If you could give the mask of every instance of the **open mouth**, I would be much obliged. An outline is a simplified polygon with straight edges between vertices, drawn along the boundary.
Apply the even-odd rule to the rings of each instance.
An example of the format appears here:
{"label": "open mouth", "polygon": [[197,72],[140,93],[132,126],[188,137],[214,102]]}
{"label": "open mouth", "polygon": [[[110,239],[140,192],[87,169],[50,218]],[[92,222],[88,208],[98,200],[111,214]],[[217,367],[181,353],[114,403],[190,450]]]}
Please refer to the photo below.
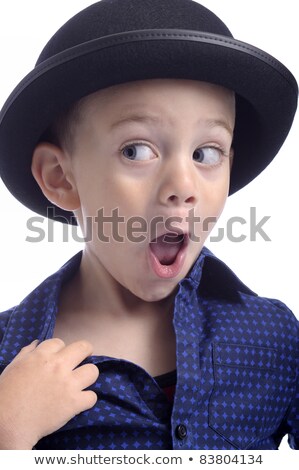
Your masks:
{"label": "open mouth", "polygon": [[178,275],[182,268],[186,257],[187,248],[189,240],[189,235],[186,233],[179,233],[169,232],[171,233],[166,233],[152,240],[149,245],[149,254],[151,267],[160,278],[172,278]]}
{"label": "open mouth", "polygon": [[169,265],[173,264],[184,243],[185,237],[188,235],[182,234],[166,233],[155,239],[150,243],[150,247],[152,251],[162,266],[163,265]]}

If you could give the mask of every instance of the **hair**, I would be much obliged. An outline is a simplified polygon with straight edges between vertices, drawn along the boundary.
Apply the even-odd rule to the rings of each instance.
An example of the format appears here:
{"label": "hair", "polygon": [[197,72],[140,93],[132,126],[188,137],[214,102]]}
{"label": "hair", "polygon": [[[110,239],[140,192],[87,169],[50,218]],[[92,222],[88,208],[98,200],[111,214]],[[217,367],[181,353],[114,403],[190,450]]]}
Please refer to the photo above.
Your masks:
{"label": "hair", "polygon": [[58,115],[54,121],[46,130],[40,137],[39,142],[48,142],[57,146],[70,153],[72,153],[74,149],[75,141],[75,137],[77,128],[82,119],[82,113],[84,98],[78,101],[77,101],[68,108]]}

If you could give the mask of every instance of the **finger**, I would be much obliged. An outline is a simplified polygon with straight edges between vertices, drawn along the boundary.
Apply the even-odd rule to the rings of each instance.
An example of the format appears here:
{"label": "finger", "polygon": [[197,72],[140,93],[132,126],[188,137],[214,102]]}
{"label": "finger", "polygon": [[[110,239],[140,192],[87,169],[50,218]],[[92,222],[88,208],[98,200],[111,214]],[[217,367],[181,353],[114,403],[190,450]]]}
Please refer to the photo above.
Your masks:
{"label": "finger", "polygon": [[39,340],[34,340],[33,342],[26,346],[22,348],[18,354],[17,355],[15,359],[19,359],[23,357],[29,353],[35,350],[39,342]]}
{"label": "finger", "polygon": [[60,351],[65,348],[65,343],[59,338],[50,338],[52,339],[48,339],[40,343],[37,347],[38,350],[41,350],[48,353],[55,353]]}
{"label": "finger", "polygon": [[86,411],[87,410],[93,407],[97,402],[98,398],[96,393],[90,390],[85,391],[81,392],[80,403],[80,412]]}
{"label": "finger", "polygon": [[65,364],[73,369],[79,365],[82,361],[92,354],[93,350],[92,346],[89,342],[84,340],[82,340],[71,343],[58,353]]}
{"label": "finger", "polygon": [[88,391],[82,391],[78,396],[76,402],[76,404],[73,409],[74,415],[75,416],[82,412],[83,412],[93,407],[97,402],[98,398],[96,393],[90,390],[86,390]]}
{"label": "finger", "polygon": [[85,364],[73,370],[73,376],[78,382],[78,384],[80,388],[80,390],[83,390],[91,385],[95,383],[99,376],[99,370],[97,366],[93,364]]}

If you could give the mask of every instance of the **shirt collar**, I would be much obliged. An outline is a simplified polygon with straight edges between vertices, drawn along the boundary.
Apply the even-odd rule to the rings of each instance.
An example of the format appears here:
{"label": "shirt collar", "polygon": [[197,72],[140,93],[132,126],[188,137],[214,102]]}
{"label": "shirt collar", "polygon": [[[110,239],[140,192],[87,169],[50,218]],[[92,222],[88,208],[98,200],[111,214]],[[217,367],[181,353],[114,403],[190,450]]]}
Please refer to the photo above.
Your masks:
{"label": "shirt collar", "polygon": [[79,268],[83,252],[79,252],[60,268],[57,272],[53,274],[44,281],[18,305],[12,309],[2,340],[0,347],[0,364],[9,364],[22,347],[26,346],[36,339],[43,340],[51,337],[51,329],[53,329],[58,307],[58,300],[62,284],[68,280]]}
{"label": "shirt collar", "polygon": [[[82,251],[74,256],[55,273],[49,277],[43,282],[18,305],[12,311],[0,347],[0,363],[7,365],[13,359],[20,349],[36,339],[43,340],[52,337],[58,306],[58,301],[62,284],[72,277],[79,268],[82,256]],[[196,261],[186,277],[180,283],[186,282],[190,283],[193,289],[200,289],[215,296],[227,297],[233,293],[241,292],[255,296],[256,294],[243,284],[227,265],[220,260],[208,249],[204,247]]]}
{"label": "shirt collar", "polygon": [[207,290],[212,291],[215,295],[220,294],[223,296],[239,292],[250,295],[257,296],[257,294],[247,287],[225,263],[214,255],[208,248],[204,247],[203,248],[200,254],[187,277],[192,283],[196,289],[201,288],[202,291]]}

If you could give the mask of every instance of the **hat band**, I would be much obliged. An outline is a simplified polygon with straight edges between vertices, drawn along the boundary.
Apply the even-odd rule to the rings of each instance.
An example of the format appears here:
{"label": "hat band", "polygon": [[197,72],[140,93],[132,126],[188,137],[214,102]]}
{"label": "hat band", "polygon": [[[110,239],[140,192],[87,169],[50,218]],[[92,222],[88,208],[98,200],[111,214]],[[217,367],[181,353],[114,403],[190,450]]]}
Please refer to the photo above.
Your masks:
{"label": "hat band", "polygon": [[147,30],[139,30],[115,34],[91,40],[68,49],[36,65],[35,69],[26,77],[22,80],[6,102],[3,107],[0,118],[0,123],[11,104],[23,91],[27,86],[39,77],[50,70],[58,66],[87,54],[118,45],[128,44],[136,42],[151,41],[176,41],[174,40],[205,43],[213,45],[219,45],[227,48],[245,52],[265,62],[274,68],[288,80],[293,87],[295,95],[297,92],[297,88],[292,80],[290,80],[290,73],[286,67],[270,55],[265,53],[261,50],[248,44],[230,37],[208,33],[201,33],[191,30],[169,29],[149,29]]}

